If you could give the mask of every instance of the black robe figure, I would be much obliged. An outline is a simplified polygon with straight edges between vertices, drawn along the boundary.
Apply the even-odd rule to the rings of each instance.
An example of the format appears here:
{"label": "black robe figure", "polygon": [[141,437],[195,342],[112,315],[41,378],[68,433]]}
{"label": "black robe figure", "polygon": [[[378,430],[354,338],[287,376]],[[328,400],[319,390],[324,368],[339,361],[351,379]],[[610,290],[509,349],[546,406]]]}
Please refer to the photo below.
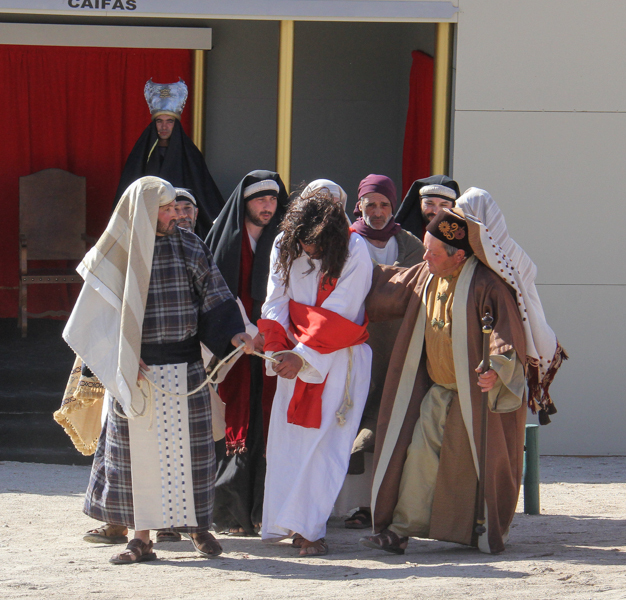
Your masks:
{"label": "black robe figure", "polygon": [[424,236],[424,229],[427,224],[424,220],[421,209],[421,202],[420,191],[423,187],[431,185],[440,185],[449,188],[455,192],[457,199],[460,195],[460,191],[457,182],[444,175],[435,175],[422,179],[416,180],[411,186],[400,206],[395,216],[395,221],[400,224],[402,228],[410,232],[422,240]]}
{"label": "black robe figure", "polygon": [[[229,532],[233,535],[254,535],[259,532],[262,516],[265,473],[266,469],[265,447],[271,402],[275,387],[274,378],[267,378],[264,394],[264,360],[254,356],[243,356],[237,362],[249,361],[249,390],[238,383],[247,379],[234,373],[235,365],[229,376],[234,375],[227,388],[228,377],[220,387],[220,394],[226,403],[226,439],[216,442],[217,471],[215,488],[214,521],[216,532]],[[270,254],[289,200],[287,192],[278,174],[270,171],[253,171],[244,178],[233,192],[208,235],[206,242],[229,288],[235,297],[241,297],[251,323],[256,324],[266,295],[270,264]],[[246,204],[243,191],[250,185],[268,179],[275,181],[279,187],[276,212],[270,222],[265,226],[256,246],[251,266],[244,267],[242,260],[243,235],[248,236],[245,224]],[[248,269],[250,278],[246,285],[240,280],[242,267]],[[235,443],[241,451],[232,452],[234,438],[238,438]],[[230,389],[230,398],[224,395]]]}
{"label": "black robe figure", "polygon": [[129,155],[121,175],[113,206],[114,209],[129,184],[146,175],[154,175],[166,180],[175,187],[187,188],[191,190],[198,204],[198,217],[195,232],[202,240],[206,236],[225,203],[207,167],[203,155],[184,131],[177,118],[167,147],[160,147],[155,121],[151,122],[142,133]]}

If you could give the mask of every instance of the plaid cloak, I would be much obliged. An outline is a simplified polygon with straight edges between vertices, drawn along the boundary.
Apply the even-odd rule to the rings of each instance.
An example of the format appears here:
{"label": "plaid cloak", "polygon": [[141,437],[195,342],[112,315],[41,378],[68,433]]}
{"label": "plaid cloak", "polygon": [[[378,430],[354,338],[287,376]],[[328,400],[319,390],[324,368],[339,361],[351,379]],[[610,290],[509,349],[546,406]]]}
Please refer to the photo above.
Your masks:
{"label": "plaid cloak", "polygon": [[[193,234],[178,229],[173,235],[156,238],[151,275],[142,333],[142,343],[157,344],[180,342],[197,335],[218,356],[226,355],[232,336],[245,329],[237,306],[206,246]],[[107,394],[109,402],[107,416],[98,442],[83,511],[93,519],[134,528],[134,516],[128,422],[113,411],[114,398]],[[195,509],[198,526],[179,529],[190,532],[206,530],[212,525],[215,471],[215,453],[212,432],[210,397],[207,387],[188,398],[190,442]],[[188,364],[188,390],[196,388],[206,377],[202,362],[198,361]]]}

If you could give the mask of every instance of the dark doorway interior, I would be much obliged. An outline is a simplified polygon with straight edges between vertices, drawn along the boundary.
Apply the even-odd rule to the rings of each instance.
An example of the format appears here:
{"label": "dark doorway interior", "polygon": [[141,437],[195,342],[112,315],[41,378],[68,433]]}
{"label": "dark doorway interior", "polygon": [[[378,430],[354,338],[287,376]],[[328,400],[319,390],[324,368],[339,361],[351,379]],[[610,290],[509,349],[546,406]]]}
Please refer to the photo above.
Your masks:
{"label": "dark doorway interior", "polygon": [[0,319],[0,431],[0,460],[66,464],[91,464],[91,457],[85,457],[78,452],[60,425],[54,422],[52,413],[59,408],[75,355],[60,336],[66,322],[49,319],[39,319],[31,321],[27,338],[22,338],[15,319]]}

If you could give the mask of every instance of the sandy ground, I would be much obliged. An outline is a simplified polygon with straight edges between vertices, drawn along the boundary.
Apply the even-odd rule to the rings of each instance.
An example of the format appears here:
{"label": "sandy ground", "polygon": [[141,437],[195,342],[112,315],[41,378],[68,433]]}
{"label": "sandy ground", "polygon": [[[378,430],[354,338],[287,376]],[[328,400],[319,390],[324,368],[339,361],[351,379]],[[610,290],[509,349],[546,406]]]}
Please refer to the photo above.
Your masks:
{"label": "sandy ground", "polygon": [[89,472],[88,467],[47,465],[9,462],[0,463],[0,598],[73,599],[193,599],[216,598],[227,600],[312,598],[317,599],[359,599],[363,598],[432,599],[480,598],[485,599],[626,599],[626,457],[541,457],[541,516],[525,516],[521,498],[507,550],[498,556],[484,555],[476,550],[452,544],[423,540],[411,540],[406,555],[398,556],[368,549],[357,543],[361,533],[343,529],[341,520],[330,519],[327,537],[332,554],[314,559],[300,559],[286,542],[270,546],[255,538],[221,538],[225,554],[208,561],[195,554],[189,541],[157,545],[158,561],[117,567],[107,562],[116,547],[83,543],[82,534],[95,523],[80,512]]}

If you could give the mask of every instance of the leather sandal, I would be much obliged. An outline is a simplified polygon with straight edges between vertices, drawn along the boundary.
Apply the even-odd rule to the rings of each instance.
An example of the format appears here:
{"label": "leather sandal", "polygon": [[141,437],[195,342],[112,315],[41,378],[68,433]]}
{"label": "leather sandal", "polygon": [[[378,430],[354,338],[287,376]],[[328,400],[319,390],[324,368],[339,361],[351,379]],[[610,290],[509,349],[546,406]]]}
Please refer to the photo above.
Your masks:
{"label": "leather sandal", "polygon": [[183,534],[189,539],[190,539],[194,547],[200,554],[206,558],[214,558],[220,555],[223,550],[217,539],[208,531],[204,531],[191,534],[187,533]]}
{"label": "leather sandal", "polygon": [[142,540],[135,538],[129,542],[125,550],[111,557],[109,562],[113,564],[129,564],[157,560],[157,555],[152,550],[154,542],[150,541],[146,544]]}
{"label": "leather sandal", "polygon": [[344,522],[345,528],[350,529],[364,529],[371,528],[372,525],[371,512],[367,510],[363,510],[359,509],[347,519]]}
{"label": "leather sandal", "polygon": [[300,549],[305,539],[301,534],[297,533],[295,533],[292,538],[292,542],[291,543],[292,547]]}
{"label": "leather sandal", "polygon": [[181,541],[182,537],[180,533],[172,529],[158,529],[156,535],[156,543],[173,542],[177,542]]}
{"label": "leather sandal", "polygon": [[122,525],[105,524],[103,526],[90,530],[83,536],[83,540],[91,543],[116,544],[121,544],[128,543],[128,528]]}
{"label": "leather sandal", "polygon": [[367,547],[382,550],[394,554],[403,555],[408,544],[408,537],[401,537],[389,529],[385,529],[379,533],[380,534],[364,537],[359,540],[361,544]]}

